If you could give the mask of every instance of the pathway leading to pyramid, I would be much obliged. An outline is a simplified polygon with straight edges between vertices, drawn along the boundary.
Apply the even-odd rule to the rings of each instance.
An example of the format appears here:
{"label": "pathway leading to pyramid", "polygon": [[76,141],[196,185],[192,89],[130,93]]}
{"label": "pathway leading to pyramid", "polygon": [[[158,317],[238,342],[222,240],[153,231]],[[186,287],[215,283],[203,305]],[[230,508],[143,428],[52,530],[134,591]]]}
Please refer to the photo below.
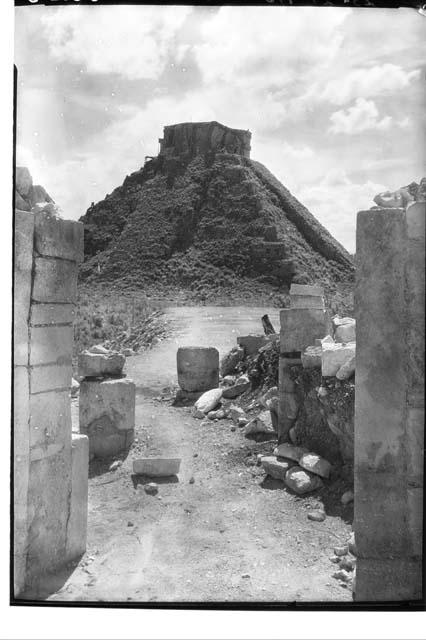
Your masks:
{"label": "pathway leading to pyramid", "polygon": [[[261,314],[268,312],[273,325],[279,327],[278,310],[240,307],[178,307],[166,311],[171,336],[155,348],[127,361],[127,373],[137,383],[136,442],[119,468],[113,472],[100,463],[91,463],[89,488],[88,547],[79,565],[46,582],[38,596],[58,601],[193,602],[234,602],[351,601],[351,593],[331,577],[335,567],[329,560],[335,546],[347,539],[351,526],[329,513],[324,523],[307,520],[307,507],[315,505],[316,497],[299,498],[287,492],[279,482],[265,483],[264,472],[254,465],[257,453],[272,449],[273,443],[260,444],[248,440],[226,420],[203,425],[191,416],[190,408],[174,408],[168,399],[159,400],[160,391],[176,382],[176,351],[179,345],[215,345],[222,354],[234,345],[238,334],[259,331]],[[178,482],[160,484],[158,496],[147,495],[137,477],[132,475],[132,461],[140,455],[179,455],[182,460]]]}

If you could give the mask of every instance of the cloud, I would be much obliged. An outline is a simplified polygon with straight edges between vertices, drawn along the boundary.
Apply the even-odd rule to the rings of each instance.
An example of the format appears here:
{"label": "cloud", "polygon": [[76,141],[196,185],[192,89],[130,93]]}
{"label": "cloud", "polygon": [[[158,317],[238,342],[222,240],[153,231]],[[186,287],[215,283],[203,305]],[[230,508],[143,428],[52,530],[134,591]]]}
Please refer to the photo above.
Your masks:
{"label": "cloud", "polygon": [[391,126],[392,120],[391,116],[386,116],[380,120],[378,110],[374,102],[366,100],[363,98],[358,98],[353,106],[348,108],[347,111],[341,110],[335,112],[330,115],[330,119],[332,124],[328,131],[335,134],[342,133],[352,135],[360,133],[369,130],[377,130],[381,131],[386,130]]}
{"label": "cloud", "polygon": [[243,11],[238,7],[223,7],[210,19],[205,21],[201,28],[201,43],[194,45],[193,50],[205,83],[217,81],[231,83],[237,86],[283,87],[293,81],[297,83],[314,69],[330,61],[339,49],[343,39],[343,35],[340,28],[350,13],[351,9],[319,8],[299,8],[295,11],[293,7],[251,7],[245,6]]}
{"label": "cloud", "polygon": [[407,88],[412,82],[420,77],[420,70],[416,69],[411,71],[406,71],[399,66],[394,64],[387,63],[385,64],[376,66],[369,68],[357,68],[342,76],[327,83],[327,84],[322,92],[317,93],[318,98],[338,105],[342,105],[349,102],[355,98],[363,97],[366,98],[378,95],[400,91]]}
{"label": "cloud", "polygon": [[384,185],[369,180],[363,183],[351,182],[344,170],[336,169],[329,172],[315,184],[308,185],[298,191],[296,195],[331,233],[340,242],[351,252],[355,252],[356,224],[356,216],[358,211],[369,208],[374,205],[373,200],[374,196],[388,188]]}
{"label": "cloud", "polygon": [[[130,79],[155,79],[161,74],[173,49],[175,37],[192,9],[185,6],[140,6],[135,13],[135,8],[127,6],[60,7],[42,17],[42,23],[51,54],[56,60],[80,64],[90,73],[118,73]],[[185,49],[178,49],[178,59],[184,54]]]}

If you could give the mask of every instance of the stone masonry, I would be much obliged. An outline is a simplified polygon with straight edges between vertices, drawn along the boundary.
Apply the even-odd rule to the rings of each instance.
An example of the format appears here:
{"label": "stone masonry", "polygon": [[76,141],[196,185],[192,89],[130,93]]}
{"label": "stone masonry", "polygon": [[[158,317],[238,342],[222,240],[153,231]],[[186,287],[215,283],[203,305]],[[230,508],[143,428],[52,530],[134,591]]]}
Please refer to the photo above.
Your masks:
{"label": "stone masonry", "polygon": [[424,419],[424,326],[425,202],[416,202],[404,209],[378,209],[359,212],[357,223],[357,258],[358,266],[356,280],[357,337],[355,415],[355,539],[358,552],[355,601],[410,601],[422,599],[422,555]]}
{"label": "stone masonry", "polygon": [[70,410],[71,360],[72,356],[74,307],[76,300],[78,264],[83,258],[83,225],[79,222],[60,220],[45,214],[16,210],[15,215],[14,298],[14,418],[13,427],[14,485],[14,526],[13,541],[15,598],[27,586],[36,584],[42,573],[53,571],[84,552],[86,540],[87,496],[88,467],[86,451],[87,439],[72,435]]}

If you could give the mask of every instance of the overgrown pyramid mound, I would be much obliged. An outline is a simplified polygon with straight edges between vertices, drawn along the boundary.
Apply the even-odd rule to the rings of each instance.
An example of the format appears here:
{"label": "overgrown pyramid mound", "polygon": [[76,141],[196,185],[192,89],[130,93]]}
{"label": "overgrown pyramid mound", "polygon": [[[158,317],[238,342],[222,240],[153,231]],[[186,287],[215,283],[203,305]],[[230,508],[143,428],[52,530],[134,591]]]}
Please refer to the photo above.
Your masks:
{"label": "overgrown pyramid mound", "polygon": [[337,282],[352,280],[354,267],[350,255],[297,199],[260,163],[250,159],[250,132],[226,127],[216,122],[203,123],[184,123],[165,127],[158,157],[147,158],[143,167],[125,178],[124,183],[103,200],[91,206],[81,220],[85,225],[85,262],[81,277],[104,282],[118,281],[125,286],[160,287],[191,290],[197,296],[210,298],[215,294],[253,293],[262,290],[286,292],[291,282],[321,282],[331,289]]}

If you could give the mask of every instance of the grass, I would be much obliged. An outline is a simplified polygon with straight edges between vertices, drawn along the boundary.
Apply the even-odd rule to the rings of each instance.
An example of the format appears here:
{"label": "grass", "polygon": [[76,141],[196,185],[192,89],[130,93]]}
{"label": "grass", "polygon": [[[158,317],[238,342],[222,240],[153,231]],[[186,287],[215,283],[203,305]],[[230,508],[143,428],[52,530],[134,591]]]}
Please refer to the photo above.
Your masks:
{"label": "grass", "polygon": [[148,346],[154,338],[162,337],[166,334],[162,320],[162,314],[159,303],[152,303],[144,293],[131,292],[125,293],[110,289],[81,287],[79,291],[79,297],[76,310],[76,319],[74,325],[74,355],[96,344],[102,343],[115,348],[129,347],[135,350]]}

